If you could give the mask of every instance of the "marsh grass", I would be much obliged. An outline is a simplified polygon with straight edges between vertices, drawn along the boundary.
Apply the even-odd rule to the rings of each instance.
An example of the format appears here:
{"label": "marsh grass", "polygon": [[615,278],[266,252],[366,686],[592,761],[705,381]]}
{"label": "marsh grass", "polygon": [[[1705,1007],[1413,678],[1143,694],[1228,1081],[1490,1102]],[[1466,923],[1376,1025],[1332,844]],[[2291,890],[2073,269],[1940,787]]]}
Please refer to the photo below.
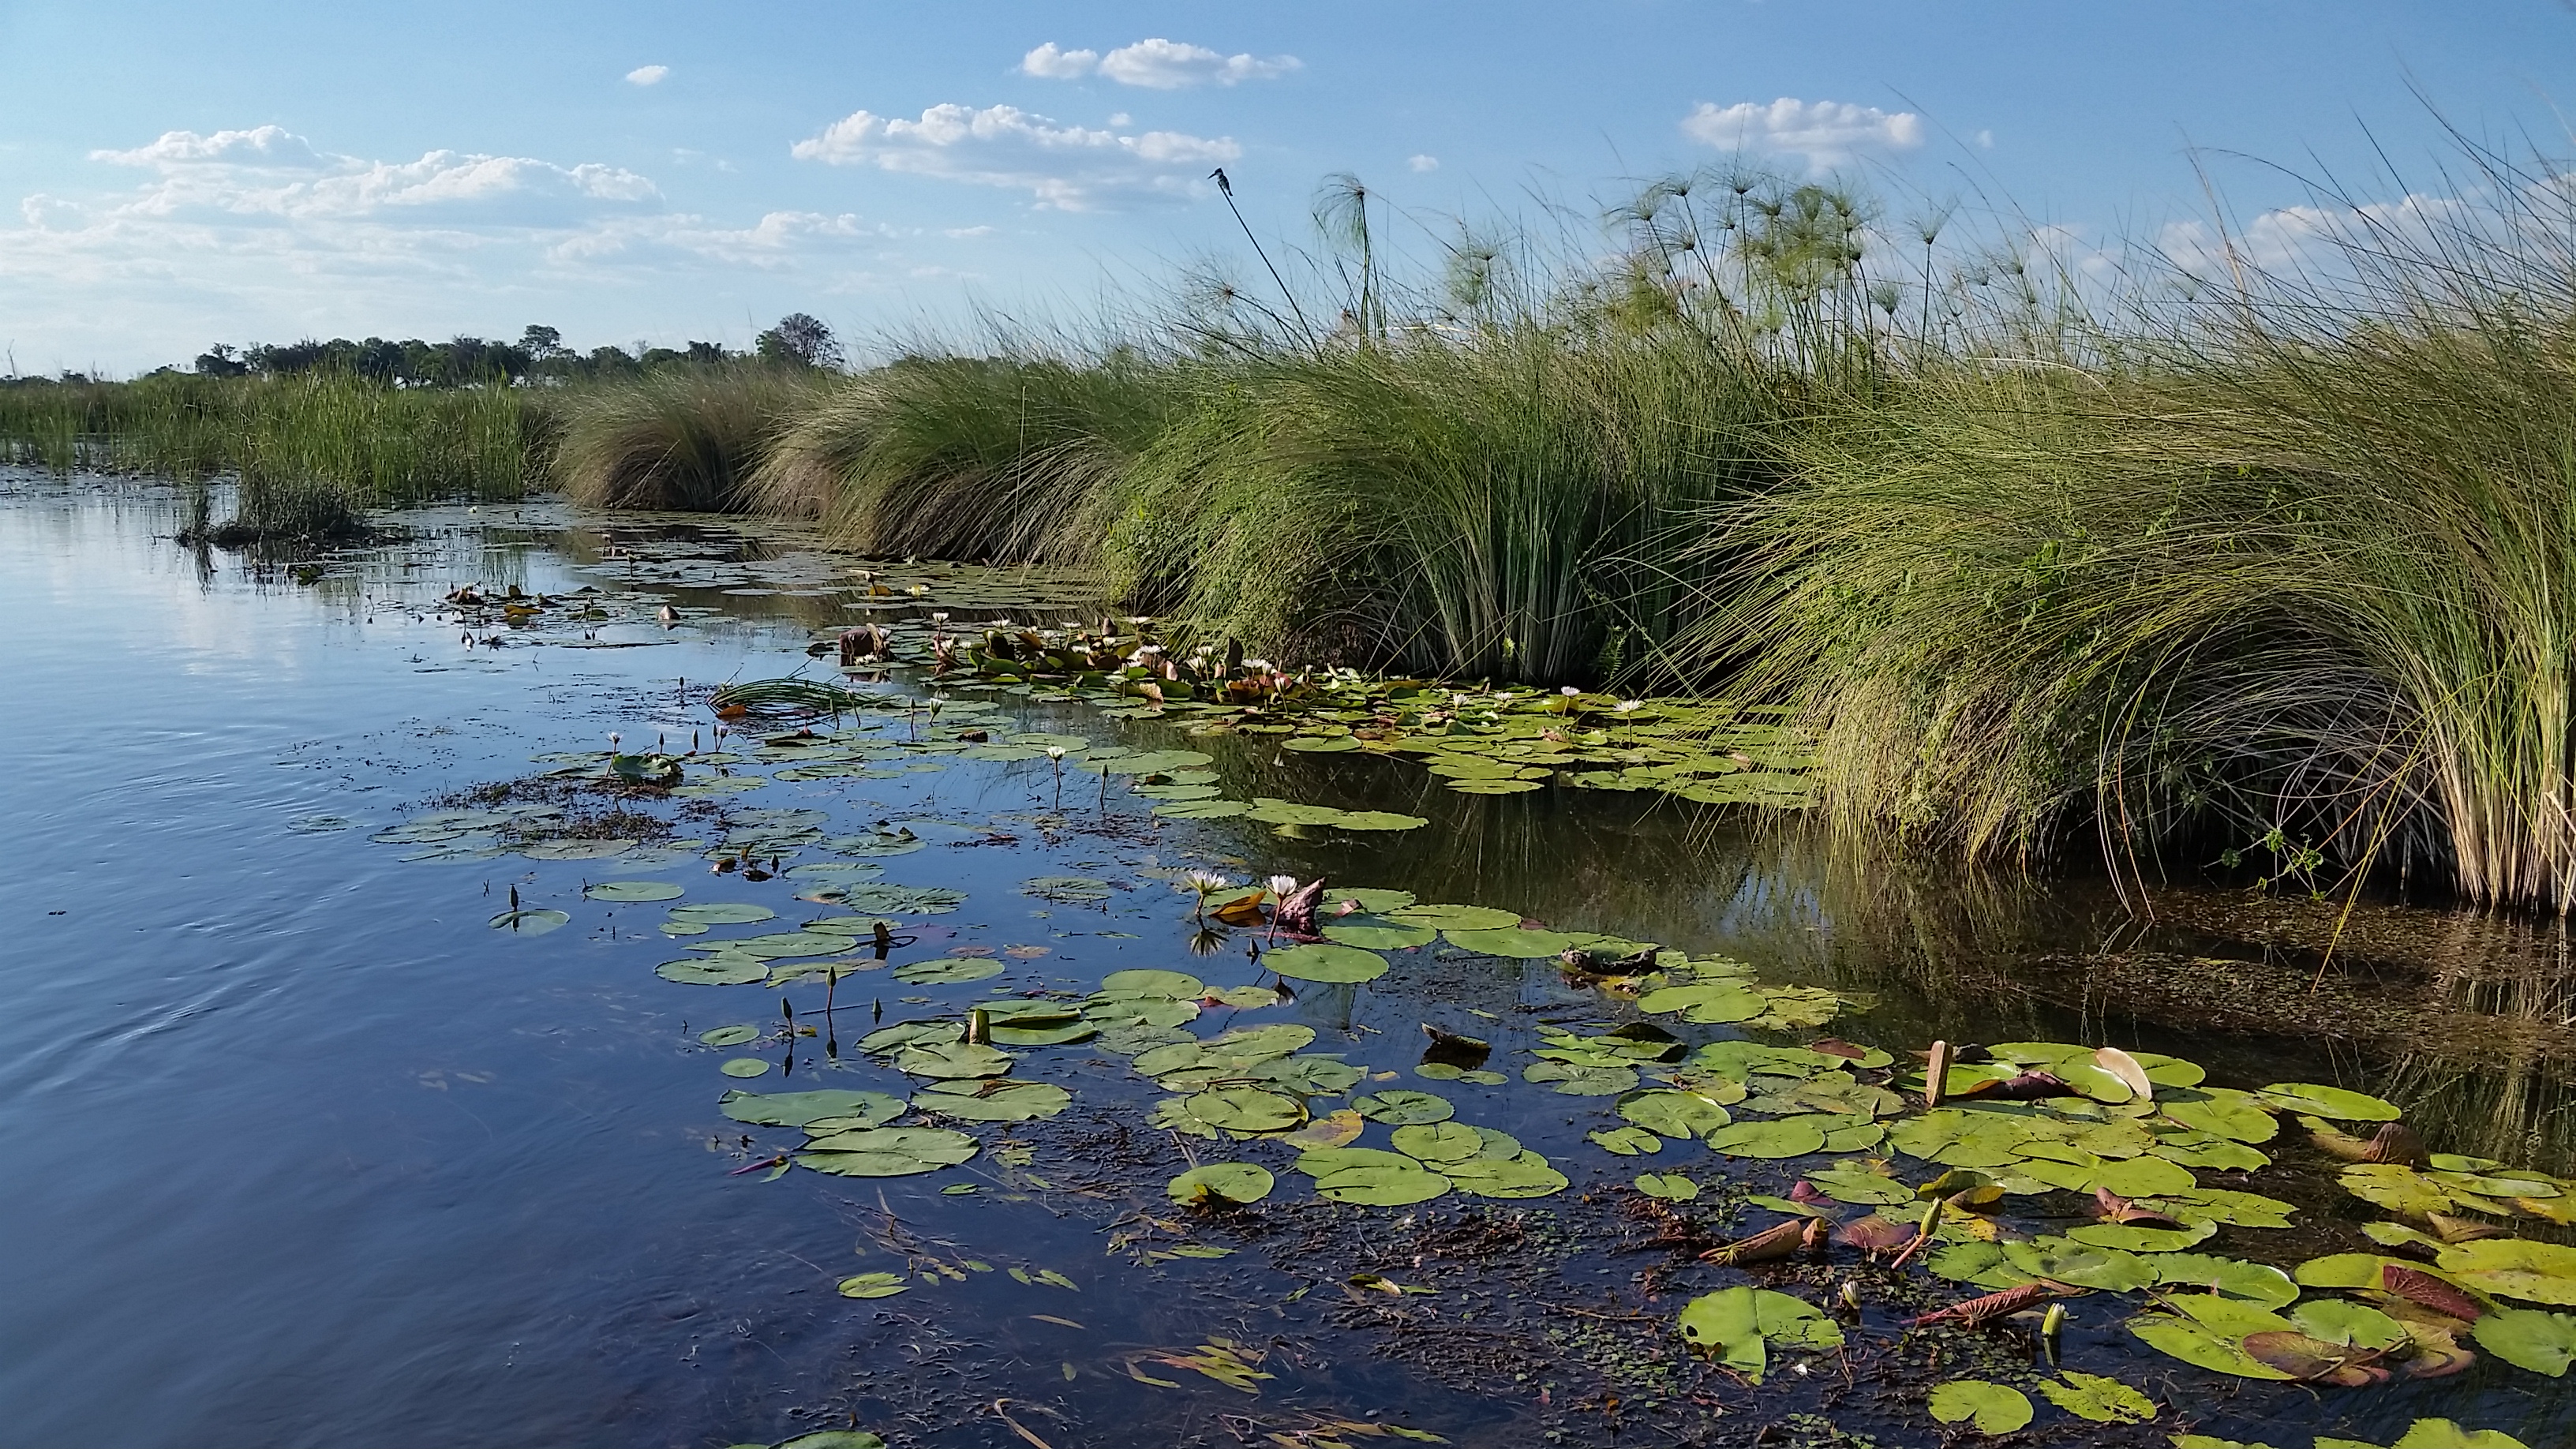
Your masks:
{"label": "marsh grass", "polygon": [[2567,190],[2483,157],[2492,211],[2432,219],[2333,206],[2348,222],[2301,271],[2265,273],[2240,257],[2229,284],[2168,321],[2047,367],[1952,359],[1876,399],[1827,408],[1787,444],[1795,481],[1737,517],[1729,545],[1752,558],[1702,656],[1757,659],[1743,685],[1797,705],[1821,736],[1825,806],[1846,828],[1896,830],[1975,851],[2037,858],[2087,828],[2114,862],[2140,873],[2253,857],[2315,890],[2384,873],[2444,877],[2473,900],[2567,909],[2576,892],[2576,320],[2576,258]]}
{"label": "marsh grass", "polygon": [[552,477],[570,498],[595,506],[711,512],[738,511],[752,505],[746,488],[782,432],[816,405],[826,385],[812,369],[745,363],[723,366],[662,368],[630,380],[586,385],[568,393],[561,404],[560,435],[550,462]]}

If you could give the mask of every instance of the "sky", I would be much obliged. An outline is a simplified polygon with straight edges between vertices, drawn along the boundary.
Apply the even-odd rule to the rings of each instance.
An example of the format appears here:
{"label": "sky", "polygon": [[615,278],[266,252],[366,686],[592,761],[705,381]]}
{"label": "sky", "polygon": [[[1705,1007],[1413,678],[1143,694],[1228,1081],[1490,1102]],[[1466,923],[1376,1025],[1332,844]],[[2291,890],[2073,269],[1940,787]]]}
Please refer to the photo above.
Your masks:
{"label": "sky", "polygon": [[1738,163],[1865,188],[1888,220],[1953,206],[1964,231],[2039,225],[2098,249],[2176,238],[2218,203],[2256,231],[2321,173],[2379,201],[2441,194],[2446,127],[2505,147],[2576,153],[2576,4],[2568,0],[2161,0],[1557,0],[947,4],[449,0],[434,6],[137,0],[0,0],[0,317],[0,369],[126,375],[190,359],[208,346],[335,336],[508,337],[541,322],[578,347],[718,341],[738,348],[790,310],[821,316],[863,353],[929,335],[970,336],[981,318],[1057,327],[1151,304],[1202,263],[1252,278],[1250,252],[1208,173],[1224,167],[1249,226],[1279,250],[1318,246],[1312,203],[1325,176],[1355,174],[1386,204],[1379,227],[1422,255],[1460,226],[1519,227],[1598,246],[1603,211],[1661,174]]}

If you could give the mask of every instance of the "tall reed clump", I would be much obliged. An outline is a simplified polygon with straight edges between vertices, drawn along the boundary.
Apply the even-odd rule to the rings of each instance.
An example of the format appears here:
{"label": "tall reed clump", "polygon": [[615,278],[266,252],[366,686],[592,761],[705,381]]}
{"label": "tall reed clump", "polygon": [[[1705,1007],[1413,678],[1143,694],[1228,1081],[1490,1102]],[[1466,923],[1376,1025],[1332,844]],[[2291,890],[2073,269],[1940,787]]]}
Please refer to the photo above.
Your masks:
{"label": "tall reed clump", "polygon": [[1694,554],[1702,510],[1768,480],[1764,431],[1782,401],[1768,369],[1685,328],[1665,327],[1576,341],[1526,321],[1454,337],[1429,333],[1277,363],[1239,378],[1152,447],[1134,470],[1110,538],[1122,585],[1162,606],[1285,655],[1535,683],[1650,677],[1673,639],[1703,613],[1717,562]]}
{"label": "tall reed clump", "polygon": [[1189,363],[1149,361],[1126,351],[1093,360],[1054,356],[1031,349],[989,357],[911,355],[841,385],[795,423],[753,482],[751,494],[766,509],[821,518],[847,547],[882,556],[920,555],[974,561],[1090,564],[1099,560],[1103,525],[1096,511],[1124,469],[1186,408],[1199,383]]}
{"label": "tall reed clump", "polygon": [[1832,410],[1788,445],[1796,482],[1724,523],[1754,558],[1725,621],[1702,636],[1709,654],[1758,658],[1748,683],[1799,707],[1821,735],[1825,799],[1836,818],[1992,852],[2036,854],[2088,824],[2117,862],[2197,865],[2230,850],[2313,885],[2374,867],[2437,875],[2474,900],[2565,908],[2576,903],[2576,253],[2569,192],[2481,157],[2494,209],[2437,222],[2332,204],[2343,225],[2304,272],[2264,275],[2238,257],[2233,281],[2163,327],[2122,338],[2122,361],[1956,361],[1874,401]]}
{"label": "tall reed clump", "polygon": [[361,531],[363,509],[417,503],[439,498],[517,499],[523,492],[528,420],[518,390],[502,385],[446,389],[402,389],[347,375],[325,374],[255,384],[239,396],[229,426],[227,460],[240,476],[237,516],[218,531],[218,537],[325,537]]}
{"label": "tall reed clump", "polygon": [[630,379],[591,385],[567,393],[559,405],[550,469],[555,480],[574,501],[597,506],[717,512],[751,507],[748,485],[781,434],[816,407],[830,385],[828,375],[804,368],[746,363],[717,367],[667,367]]}

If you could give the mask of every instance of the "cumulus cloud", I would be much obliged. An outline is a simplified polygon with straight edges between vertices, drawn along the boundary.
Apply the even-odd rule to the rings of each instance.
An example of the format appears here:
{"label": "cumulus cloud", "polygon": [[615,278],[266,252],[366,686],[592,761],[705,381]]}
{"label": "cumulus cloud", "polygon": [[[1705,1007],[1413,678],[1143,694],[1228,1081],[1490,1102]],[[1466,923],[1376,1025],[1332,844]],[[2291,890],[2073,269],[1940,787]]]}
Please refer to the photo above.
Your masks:
{"label": "cumulus cloud", "polygon": [[1429,154],[1416,154],[1408,158],[1407,164],[1412,171],[1419,173],[1435,172],[1440,166],[1439,158]]}
{"label": "cumulus cloud", "polygon": [[659,83],[671,74],[671,67],[661,64],[649,64],[630,71],[623,77],[628,83],[641,87],[648,87]]}
{"label": "cumulus cloud", "polygon": [[1287,54],[1260,59],[1246,52],[1230,56],[1206,47],[1160,38],[1149,38],[1102,53],[1087,49],[1066,50],[1049,41],[1025,54],[1021,67],[1024,74],[1053,79],[1078,79],[1095,73],[1116,83],[1134,87],[1169,90],[1212,84],[1230,86],[1249,80],[1272,79],[1303,67],[1301,60]]}
{"label": "cumulus cloud", "polygon": [[263,169],[302,170],[323,167],[329,162],[303,138],[272,124],[245,130],[221,130],[207,136],[188,131],[169,131],[145,146],[124,150],[92,150],[91,159],[116,164],[169,169],[188,166],[222,165]]}
{"label": "cumulus cloud", "polygon": [[1230,138],[1204,138],[1173,131],[1132,132],[1067,125],[1005,104],[978,109],[954,103],[928,107],[916,121],[859,110],[790,148],[795,158],[1027,191],[1044,207],[1066,210],[1094,210],[1124,201],[1196,194],[1207,168],[1238,158],[1242,149]]}
{"label": "cumulus cloud", "polygon": [[1821,171],[1849,162],[1861,154],[1909,151],[1924,144],[1925,128],[1920,116],[1910,112],[1890,112],[1846,102],[1805,101],[1784,97],[1765,105],[1743,102],[1723,107],[1704,101],[1679,123],[1686,135],[1705,144],[1723,149],[1802,155],[1812,170]]}

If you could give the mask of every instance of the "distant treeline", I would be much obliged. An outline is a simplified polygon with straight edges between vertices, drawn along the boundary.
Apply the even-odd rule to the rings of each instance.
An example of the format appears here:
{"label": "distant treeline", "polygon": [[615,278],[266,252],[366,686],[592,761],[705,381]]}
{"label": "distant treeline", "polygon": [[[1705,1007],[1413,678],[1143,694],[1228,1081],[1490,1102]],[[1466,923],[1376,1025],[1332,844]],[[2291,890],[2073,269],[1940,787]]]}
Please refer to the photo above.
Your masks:
{"label": "distant treeline", "polygon": [[[398,387],[465,387],[500,382],[629,378],[675,366],[711,366],[757,360],[797,368],[836,368],[842,363],[841,348],[828,325],[799,311],[758,335],[748,354],[714,342],[689,341],[684,348],[599,346],[585,353],[565,346],[558,328],[531,324],[514,343],[461,335],[444,342],[376,337],[253,344],[242,348],[219,342],[197,356],[189,369],[166,365],[151,375],[193,374],[220,378],[342,375]],[[6,378],[0,385],[86,384],[95,379],[68,371],[58,378]]]}

